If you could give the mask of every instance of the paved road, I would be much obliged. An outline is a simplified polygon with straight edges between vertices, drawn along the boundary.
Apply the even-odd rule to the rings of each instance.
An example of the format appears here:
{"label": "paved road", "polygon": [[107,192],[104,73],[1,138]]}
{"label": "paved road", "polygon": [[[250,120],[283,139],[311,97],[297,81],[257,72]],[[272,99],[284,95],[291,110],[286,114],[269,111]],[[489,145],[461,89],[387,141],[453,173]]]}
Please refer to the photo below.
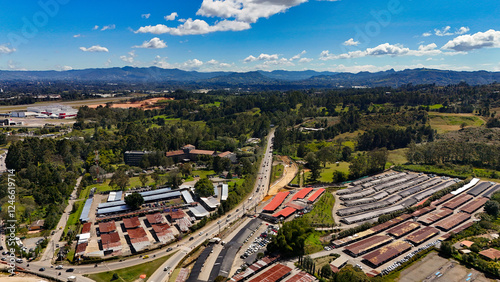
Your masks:
{"label": "paved road", "polygon": [[[252,194],[239,205],[231,211],[227,213],[230,216],[220,220],[220,230],[229,226],[234,221],[242,217],[251,208],[256,207],[267,194],[269,188],[270,170],[272,163],[272,143],[271,141],[274,136],[274,129],[268,136],[266,151],[259,169],[257,180]],[[194,240],[190,241],[184,240],[184,246],[173,256],[164,263],[151,277],[148,282],[162,282],[167,281],[180,260],[193,248],[201,244],[208,238],[213,237],[219,233],[219,224],[215,221],[208,224],[202,229],[203,235],[193,235]],[[239,225],[238,229],[244,228],[244,225]],[[168,271],[164,271],[165,268],[169,269]]]}
{"label": "paved road", "polygon": [[[155,251],[149,254],[149,258],[145,260],[138,256],[134,256],[127,258],[120,262],[99,263],[95,265],[70,266],[75,269],[74,272],[64,272],[67,267],[62,270],[54,270],[52,263],[56,243],[61,245],[60,241],[63,230],[76,197],[76,188],[81,180],[81,176],[77,181],[77,184],[71,196],[69,203],[58,224],[54,234],[50,238],[48,246],[42,256],[40,261],[31,262],[28,270],[61,279],[65,279],[70,276],[74,275],[78,276],[77,281],[87,282],[94,281],[81,275],[125,268],[146,262],[164,256],[174,253],[172,257],[165,262],[151,277],[148,281],[156,282],[161,281],[167,281],[172,272],[175,268],[180,260],[193,249],[201,244],[207,239],[219,234],[219,230],[230,227],[233,222],[240,218],[248,211],[255,206],[259,204],[266,194],[269,187],[270,171],[270,166],[272,163],[272,143],[271,141],[274,136],[274,129],[268,136],[268,144],[266,150],[259,172],[253,193],[238,206],[228,213],[229,216],[218,221],[210,223],[201,230],[202,234],[197,233],[178,242],[178,245],[172,247],[173,250],[167,253],[164,249]],[[167,266],[170,271],[163,271]],[[47,270],[39,272],[42,267]],[[26,265],[18,265],[21,267],[26,267]]]}

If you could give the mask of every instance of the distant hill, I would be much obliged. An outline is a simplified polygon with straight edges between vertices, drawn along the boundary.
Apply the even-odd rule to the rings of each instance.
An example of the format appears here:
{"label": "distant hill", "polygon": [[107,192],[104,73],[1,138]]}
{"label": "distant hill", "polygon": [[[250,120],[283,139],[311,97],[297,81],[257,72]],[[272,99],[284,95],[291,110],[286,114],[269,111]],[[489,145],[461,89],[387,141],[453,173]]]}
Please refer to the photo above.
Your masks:
{"label": "distant hill", "polygon": [[182,83],[187,86],[206,87],[256,87],[272,89],[295,89],[316,87],[321,88],[363,86],[369,87],[386,86],[395,87],[405,84],[434,84],[441,85],[456,84],[463,81],[471,85],[489,84],[500,80],[500,72],[476,71],[471,72],[427,69],[410,69],[399,71],[390,70],[372,73],[368,72],[350,73],[319,72],[311,70],[301,71],[286,71],[282,70],[270,71],[234,72],[207,72],[187,71],[176,69],[164,69],[156,67],[141,68],[131,67],[117,68],[87,69],[63,71],[0,71],[0,81],[47,81],[114,82],[145,83],[149,82],[172,83]]}

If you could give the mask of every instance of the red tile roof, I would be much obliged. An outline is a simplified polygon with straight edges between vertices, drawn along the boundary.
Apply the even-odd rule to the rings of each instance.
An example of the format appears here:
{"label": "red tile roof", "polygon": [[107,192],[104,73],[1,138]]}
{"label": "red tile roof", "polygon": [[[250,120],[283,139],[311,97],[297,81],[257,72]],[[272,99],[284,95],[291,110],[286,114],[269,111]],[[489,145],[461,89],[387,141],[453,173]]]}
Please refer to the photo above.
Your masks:
{"label": "red tile roof", "polygon": [[217,155],[222,158],[227,156],[231,154],[233,152],[227,151],[219,154]]}
{"label": "red tile roof", "polygon": [[320,196],[325,192],[325,189],[322,188],[318,190],[312,195],[308,198],[308,201],[312,202],[316,201],[319,197]]}
{"label": "red tile roof", "polygon": [[194,149],[190,151],[190,154],[201,155],[212,155],[216,152],[214,151],[206,150],[202,150]]}
{"label": "red tile roof", "polygon": [[116,230],[116,226],[115,221],[111,221],[109,222],[105,222],[99,223],[99,232],[102,233],[108,233]]}
{"label": "red tile roof", "polygon": [[289,194],[289,192],[280,192],[274,197],[270,203],[263,208],[264,211],[275,211],[283,202]]}
{"label": "red tile roof", "polygon": [[126,229],[130,229],[135,228],[140,226],[140,222],[138,217],[134,217],[130,218],[124,218],[123,221],[124,225]]}
{"label": "red tile roof", "polygon": [[116,232],[111,232],[113,233],[106,234],[102,234],[101,237],[101,242],[104,244],[106,244],[120,242],[120,237],[118,233]]}
{"label": "red tile roof", "polygon": [[184,151],[182,150],[177,150],[175,151],[170,151],[166,152],[166,157],[171,157],[175,156],[184,155]]}
{"label": "red tile roof", "polygon": [[147,235],[145,231],[142,227],[138,227],[140,228],[131,229],[127,230],[128,232],[129,237],[132,239],[142,238],[145,237],[147,238]]}
{"label": "red tile roof", "polygon": [[175,220],[180,219],[186,217],[186,214],[183,210],[179,209],[176,211],[172,211],[167,213],[170,215],[170,216],[172,220]]}
{"label": "red tile roof", "polygon": [[163,224],[159,224],[153,225],[153,229],[155,232],[156,233],[161,233],[169,230],[170,228],[170,226],[168,224],[164,223]]}
{"label": "red tile roof", "polygon": [[255,278],[249,281],[252,282],[274,282],[279,280],[291,271],[292,269],[289,267],[278,263],[271,268]]}
{"label": "red tile roof", "polygon": [[81,234],[88,233],[90,232],[92,225],[92,223],[90,222],[88,222],[84,224],[82,228]]}
{"label": "red tile roof", "polygon": [[489,249],[479,252],[479,254],[484,256],[492,260],[500,258],[500,251],[496,249],[492,248],[489,248]]}
{"label": "red tile roof", "polygon": [[286,218],[292,214],[296,211],[296,209],[292,207],[285,207],[284,209],[272,215],[272,216],[277,218],[278,217],[282,216]]}
{"label": "red tile roof", "polygon": [[149,223],[151,224],[155,224],[162,223],[163,221],[163,217],[161,213],[157,213],[153,214],[147,214],[146,217]]}
{"label": "red tile roof", "polygon": [[306,197],[312,190],[313,192],[313,188],[303,188],[292,197],[292,201],[298,199],[302,199]]}
{"label": "red tile roof", "polygon": [[88,243],[86,242],[84,243],[82,243],[77,245],[75,254],[77,255],[81,255],[84,254],[88,245]]}

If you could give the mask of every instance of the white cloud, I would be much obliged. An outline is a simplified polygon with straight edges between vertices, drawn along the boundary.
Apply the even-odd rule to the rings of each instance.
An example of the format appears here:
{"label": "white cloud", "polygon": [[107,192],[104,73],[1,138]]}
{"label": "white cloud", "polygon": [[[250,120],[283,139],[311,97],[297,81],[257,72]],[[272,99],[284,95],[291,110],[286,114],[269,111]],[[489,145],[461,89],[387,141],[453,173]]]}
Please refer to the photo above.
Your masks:
{"label": "white cloud", "polygon": [[78,38],[83,36],[80,34],[76,34],[72,36],[75,38]]}
{"label": "white cloud", "polygon": [[183,23],[186,22],[186,19],[182,18],[178,19],[178,23],[179,22]]}
{"label": "white cloud", "polygon": [[112,62],[111,59],[109,59],[103,64],[107,67],[109,67],[110,66]]}
{"label": "white cloud", "polygon": [[203,62],[197,59],[192,59],[194,60],[189,60],[183,63],[182,63],[180,68],[186,70],[195,70],[200,68],[203,64]]}
{"label": "white cloud", "polygon": [[212,59],[208,61],[203,64],[209,67],[203,70],[208,70],[212,71],[215,70],[226,69],[232,66],[231,64],[225,63],[220,62],[214,59]]}
{"label": "white cloud", "polygon": [[350,59],[363,57],[370,56],[382,56],[386,55],[393,56],[414,56],[435,55],[440,54],[443,52],[437,49],[437,45],[433,43],[426,45],[420,45],[418,50],[412,50],[408,48],[398,44],[392,45],[388,43],[384,43],[377,46],[373,48],[368,48],[365,50],[359,50],[341,54],[337,55],[330,54],[328,50],[322,51],[320,55],[320,60]]}
{"label": "white cloud", "polygon": [[435,33],[435,35],[440,36],[447,36],[452,35],[454,34],[449,32],[449,30],[452,28],[449,26],[447,26],[441,29],[442,30],[436,29],[434,29]]}
{"label": "white cloud", "polygon": [[109,51],[106,47],[102,47],[99,45],[95,45],[88,48],[84,47],[80,47],[79,49],[85,52],[109,52]]}
{"label": "white cloud", "polygon": [[140,45],[133,46],[132,48],[142,48],[153,49],[157,49],[166,48],[167,46],[167,44],[162,40],[157,37],[155,37],[148,41],[145,41]]}
{"label": "white cloud", "polygon": [[244,59],[244,62],[264,61],[274,60],[278,60],[279,56],[278,54],[273,54],[271,55],[262,53],[257,57],[253,57],[255,56],[251,55]]}
{"label": "white cloud", "polygon": [[148,19],[150,19],[148,18],[152,15],[149,13],[145,14],[143,14],[142,13],[141,18]]}
{"label": "white cloud", "polygon": [[128,52],[128,56],[124,55],[120,56],[120,59],[123,61],[131,64],[134,63],[135,59],[135,57],[137,57],[136,53],[135,55],[135,50]]}
{"label": "white cloud", "polygon": [[134,33],[142,33],[163,34],[168,33],[172,35],[176,35],[180,36],[185,35],[194,35],[205,34],[214,32],[219,31],[238,31],[245,30],[250,28],[249,24],[244,22],[236,21],[223,20],[218,22],[213,25],[209,25],[208,23],[203,20],[195,19],[197,20],[187,19],[185,23],[182,24],[177,27],[169,27],[165,25],[161,24],[154,26],[147,26],[141,27]]}
{"label": "white cloud", "polygon": [[305,53],[306,55],[306,51],[304,49],[302,52],[296,55],[289,59],[291,60],[291,61],[300,59]]}
{"label": "white cloud", "polygon": [[484,32],[478,32],[474,34],[470,35],[461,35],[447,42],[441,49],[458,51],[463,52],[484,48],[500,48],[500,31],[491,29]]}
{"label": "white cloud", "polygon": [[96,25],[93,27],[93,30],[97,30],[99,27],[100,26]]}
{"label": "white cloud", "polygon": [[171,13],[171,14],[164,17],[165,20],[167,21],[171,21],[175,20],[176,17],[178,17],[178,13],[176,12],[175,12]]}
{"label": "white cloud", "polygon": [[290,8],[301,4],[309,0],[203,0],[201,7],[197,12],[197,15],[209,17],[230,18],[234,18],[238,21],[241,21],[249,23],[255,23],[260,18],[267,18],[278,13],[284,12]]}
{"label": "white cloud", "polygon": [[258,68],[270,68],[278,66],[282,67],[285,66],[295,66],[295,64],[285,58],[281,58],[276,60],[271,60],[265,61],[261,64],[256,67]]}
{"label": "white cloud", "polygon": [[67,71],[72,70],[74,69],[70,66],[65,66],[57,65],[56,64],[55,69],[61,71]]}
{"label": "white cloud", "polygon": [[462,27],[455,33],[458,34],[462,34],[467,33],[470,29],[467,27]]}
{"label": "white cloud", "polygon": [[343,45],[348,46],[355,46],[359,45],[360,42],[358,41],[354,41],[353,37],[352,39],[351,37],[350,39],[344,42]]}
{"label": "white cloud", "polygon": [[428,37],[432,35],[432,33],[428,32],[426,32],[421,35],[424,37]]}
{"label": "white cloud", "polygon": [[9,60],[7,64],[7,65],[10,70],[14,70],[25,71],[28,69],[24,68],[21,67],[19,62],[16,62],[12,60]]}
{"label": "white cloud", "polygon": [[[197,59],[188,60],[184,62],[180,63],[174,63],[172,64],[167,61],[168,57],[164,57],[156,56],[153,62],[153,66],[154,65],[161,68],[165,68],[169,69],[176,68],[189,71],[193,70],[197,70],[206,64],[202,61]],[[216,60],[211,60],[212,65],[215,61]]]}
{"label": "white cloud", "polygon": [[309,58],[302,58],[297,62],[302,63],[309,63],[315,59]]}
{"label": "white cloud", "polygon": [[116,28],[115,24],[110,24],[112,25],[107,25],[102,27],[101,30],[102,31],[108,30],[112,30]]}
{"label": "white cloud", "polygon": [[450,26],[447,26],[441,29],[434,29],[435,35],[438,36],[445,36],[460,35],[466,33],[470,30],[468,27],[461,27],[457,30],[453,32],[450,32],[451,28]]}
{"label": "white cloud", "polygon": [[6,45],[8,44],[4,44],[0,45],[0,54],[9,54],[14,52],[17,50],[14,48],[10,48]]}

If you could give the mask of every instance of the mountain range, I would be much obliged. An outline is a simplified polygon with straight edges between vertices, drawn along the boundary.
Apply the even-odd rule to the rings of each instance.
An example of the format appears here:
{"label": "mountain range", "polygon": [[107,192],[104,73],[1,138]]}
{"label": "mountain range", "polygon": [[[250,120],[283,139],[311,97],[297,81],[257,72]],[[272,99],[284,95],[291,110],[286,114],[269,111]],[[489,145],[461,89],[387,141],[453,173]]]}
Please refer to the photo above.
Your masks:
{"label": "mountain range", "polygon": [[117,68],[87,69],[78,70],[58,71],[0,71],[0,81],[29,81],[104,82],[139,83],[146,83],[150,82],[198,87],[221,88],[264,88],[273,89],[326,88],[362,86],[371,87],[384,86],[395,87],[405,84],[431,84],[442,85],[457,84],[461,82],[465,82],[471,85],[489,84],[500,80],[500,72],[476,71],[459,71],[428,69],[408,69],[400,71],[390,70],[370,73],[370,72],[349,73],[343,72],[319,72],[311,70],[299,71],[287,71],[283,70],[242,72],[209,72],[187,71],[176,69],[164,69],[156,67],[141,68],[133,67]]}

